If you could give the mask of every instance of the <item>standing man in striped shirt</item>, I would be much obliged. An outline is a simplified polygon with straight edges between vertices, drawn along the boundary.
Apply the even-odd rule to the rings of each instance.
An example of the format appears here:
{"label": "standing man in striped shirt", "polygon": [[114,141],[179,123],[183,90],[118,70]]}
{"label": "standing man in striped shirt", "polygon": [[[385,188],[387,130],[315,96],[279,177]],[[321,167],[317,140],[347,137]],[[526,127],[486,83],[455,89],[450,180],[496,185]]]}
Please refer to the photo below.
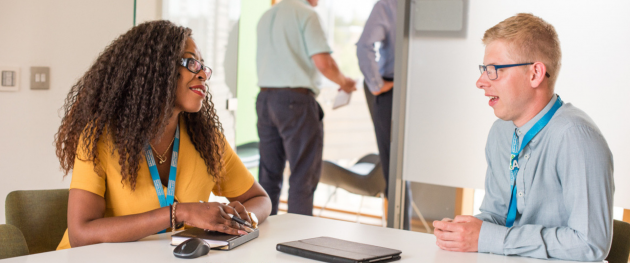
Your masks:
{"label": "standing man in striped shirt", "polygon": [[[364,76],[364,89],[375,131],[380,158],[386,182],[385,197],[388,193],[390,160],[392,111],[394,78],[396,16],[397,10],[397,0],[380,0],[375,5],[366,23],[362,34],[357,44],[357,55],[360,69]],[[406,181],[405,207],[404,212],[403,229],[410,230],[410,213],[411,192],[410,183]],[[375,46],[379,46],[378,53],[379,57],[378,62]]]}

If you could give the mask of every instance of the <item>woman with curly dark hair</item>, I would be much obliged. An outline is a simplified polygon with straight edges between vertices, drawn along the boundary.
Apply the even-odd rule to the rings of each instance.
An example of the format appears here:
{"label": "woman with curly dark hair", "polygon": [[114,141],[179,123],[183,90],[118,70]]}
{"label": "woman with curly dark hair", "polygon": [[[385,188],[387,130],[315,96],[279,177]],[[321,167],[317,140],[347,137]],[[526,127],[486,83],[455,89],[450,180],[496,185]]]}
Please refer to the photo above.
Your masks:
{"label": "woman with curly dark hair", "polygon": [[[253,223],[257,218],[263,221],[271,212],[271,203],[266,193],[247,170],[238,157],[226,142],[205,82],[211,77],[212,70],[203,64],[203,60],[191,36],[191,30],[166,21],[155,21],[138,25],[112,42],[100,55],[94,64],[72,88],[64,105],[65,115],[56,137],[56,152],[66,176],[72,169],[72,177],[68,208],[68,229],[57,249],[62,249],[98,243],[134,241],[182,224],[233,234],[245,234],[242,227],[230,220],[230,214]],[[227,197],[231,204],[198,202],[208,200],[210,192]]]}

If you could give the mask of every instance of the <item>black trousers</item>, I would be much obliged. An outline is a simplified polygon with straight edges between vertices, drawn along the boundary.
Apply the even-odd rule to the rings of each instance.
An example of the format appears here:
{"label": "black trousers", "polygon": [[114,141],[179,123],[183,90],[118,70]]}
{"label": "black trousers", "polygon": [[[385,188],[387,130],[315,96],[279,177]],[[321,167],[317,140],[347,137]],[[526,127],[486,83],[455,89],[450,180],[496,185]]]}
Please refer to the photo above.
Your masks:
{"label": "black trousers", "polygon": [[286,89],[261,91],[257,98],[256,107],[258,119],[257,124],[260,146],[259,180],[261,185],[270,196],[272,203],[272,210],[271,215],[276,215],[278,211],[278,205],[283,182],[283,173],[287,159],[288,160],[291,172],[289,184],[288,212],[305,215],[312,215],[313,205],[313,196],[320,178],[321,174],[323,143],[323,112],[320,106],[312,95],[300,93]]}
{"label": "black trousers", "polygon": [[[374,97],[364,81],[364,91],[373,122],[379,153],[385,179],[387,183],[387,187],[385,190],[385,194],[387,197],[389,186],[389,174],[390,164],[392,117],[393,97],[393,89]],[[412,195],[409,181],[406,181],[405,207],[403,217],[403,229],[410,230],[411,206]]]}

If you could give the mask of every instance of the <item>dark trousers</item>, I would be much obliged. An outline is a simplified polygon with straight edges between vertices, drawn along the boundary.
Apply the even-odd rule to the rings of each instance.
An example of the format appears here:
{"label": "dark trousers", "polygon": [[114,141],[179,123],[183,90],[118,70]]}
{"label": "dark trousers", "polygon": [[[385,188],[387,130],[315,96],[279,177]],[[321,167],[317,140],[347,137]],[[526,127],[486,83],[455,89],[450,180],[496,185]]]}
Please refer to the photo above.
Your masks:
{"label": "dark trousers", "polygon": [[[389,187],[390,151],[391,153],[391,131],[393,99],[393,89],[377,96],[374,96],[369,90],[366,83],[364,81],[364,91],[374,126],[378,149],[385,179],[387,183],[387,186],[385,190],[385,196],[387,196]],[[403,217],[403,229],[410,230],[411,208],[411,204],[412,197],[411,193],[410,182],[406,181],[405,207]]]}
{"label": "dark trousers", "polygon": [[257,98],[256,107],[258,119],[257,124],[260,146],[259,180],[261,185],[270,196],[272,203],[272,210],[271,215],[276,215],[278,211],[278,205],[283,182],[283,173],[286,161],[289,161],[291,173],[289,180],[288,212],[305,215],[312,215],[313,205],[313,196],[321,175],[323,143],[323,112],[320,106],[312,95],[299,93],[288,89],[271,89],[267,91],[261,91]]}

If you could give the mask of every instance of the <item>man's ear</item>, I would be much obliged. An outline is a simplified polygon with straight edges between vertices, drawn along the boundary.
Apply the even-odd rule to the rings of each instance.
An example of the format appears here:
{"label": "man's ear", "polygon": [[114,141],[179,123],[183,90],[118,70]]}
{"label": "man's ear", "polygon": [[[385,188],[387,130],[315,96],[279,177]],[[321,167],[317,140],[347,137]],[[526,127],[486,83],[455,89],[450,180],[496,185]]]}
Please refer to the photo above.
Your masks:
{"label": "man's ear", "polygon": [[546,66],[541,62],[535,62],[532,66],[530,72],[530,81],[531,87],[535,88],[539,87],[544,80],[545,80],[547,71]]}

